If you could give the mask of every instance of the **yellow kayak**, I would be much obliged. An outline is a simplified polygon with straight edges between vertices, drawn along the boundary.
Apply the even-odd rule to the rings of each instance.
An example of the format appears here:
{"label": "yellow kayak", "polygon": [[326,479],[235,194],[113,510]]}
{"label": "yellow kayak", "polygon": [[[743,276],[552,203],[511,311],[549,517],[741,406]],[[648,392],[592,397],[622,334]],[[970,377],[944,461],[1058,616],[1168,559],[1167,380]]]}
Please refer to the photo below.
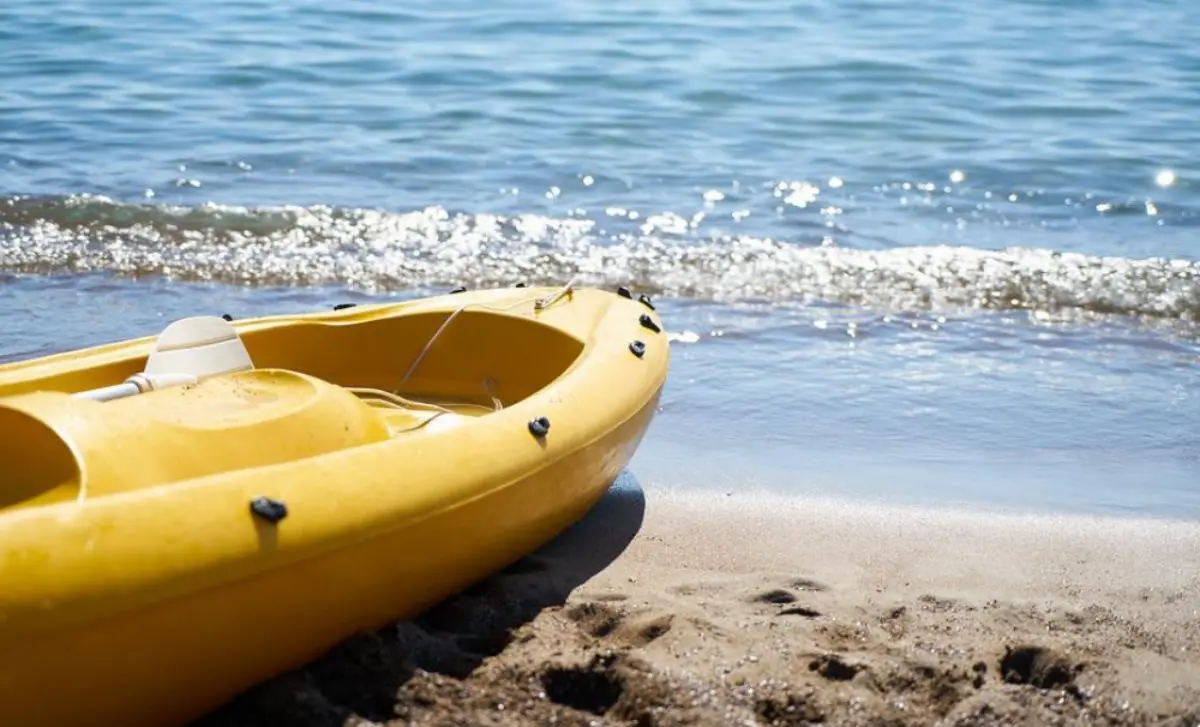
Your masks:
{"label": "yellow kayak", "polygon": [[653,417],[668,372],[669,346],[653,304],[643,296],[568,287],[483,290],[405,302],[230,322],[212,317],[183,318],[152,336],[0,366],[0,725],[177,725],[198,717],[253,684],[312,660],[352,633],[409,617],[536,549],[575,522],[596,502],[631,458]]}

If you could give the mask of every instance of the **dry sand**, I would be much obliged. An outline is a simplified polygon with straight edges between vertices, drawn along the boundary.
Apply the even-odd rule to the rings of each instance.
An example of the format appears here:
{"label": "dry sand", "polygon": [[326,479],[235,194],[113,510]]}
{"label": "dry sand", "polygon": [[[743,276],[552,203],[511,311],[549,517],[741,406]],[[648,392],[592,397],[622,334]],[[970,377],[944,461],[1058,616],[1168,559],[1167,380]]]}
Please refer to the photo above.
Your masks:
{"label": "dry sand", "polygon": [[845,724],[849,725],[1142,724],[1188,726],[1200,724],[1200,525],[1182,522],[900,509],[800,499],[661,495],[627,487],[614,490],[589,517],[548,547],[414,620],[352,638],[318,662],[245,693],[199,725],[484,725],[499,724],[762,725]]}

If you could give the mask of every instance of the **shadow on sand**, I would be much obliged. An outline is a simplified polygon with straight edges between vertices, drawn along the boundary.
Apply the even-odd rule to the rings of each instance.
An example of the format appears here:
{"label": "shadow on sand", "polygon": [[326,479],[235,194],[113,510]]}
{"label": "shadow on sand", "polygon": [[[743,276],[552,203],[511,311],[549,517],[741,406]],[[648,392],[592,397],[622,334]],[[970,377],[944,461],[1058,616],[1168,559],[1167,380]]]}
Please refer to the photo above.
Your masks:
{"label": "shadow on sand", "polygon": [[464,680],[488,657],[501,653],[513,639],[515,630],[534,619],[542,610],[564,604],[571,592],[613,562],[626,548],[641,528],[645,509],[644,492],[634,476],[626,470],[586,516],[554,540],[518,562],[453,596],[415,619],[351,637],[314,662],[252,688],[194,723],[190,727],[246,727],[262,725],[281,725],[301,727],[343,727],[357,717],[381,723],[395,718],[396,693],[421,670]]}

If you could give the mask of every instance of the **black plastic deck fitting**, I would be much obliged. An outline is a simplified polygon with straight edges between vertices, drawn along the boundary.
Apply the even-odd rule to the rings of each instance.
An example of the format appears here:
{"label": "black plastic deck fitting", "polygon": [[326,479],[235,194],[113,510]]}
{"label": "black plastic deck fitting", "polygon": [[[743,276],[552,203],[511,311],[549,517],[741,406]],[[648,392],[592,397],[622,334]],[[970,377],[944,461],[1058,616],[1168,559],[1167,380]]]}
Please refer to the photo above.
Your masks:
{"label": "black plastic deck fitting", "polygon": [[354,307],[358,305],[357,303],[350,302],[346,303],[340,303],[333,306],[333,310],[337,311]]}
{"label": "black plastic deck fitting", "polygon": [[621,297],[632,300],[632,294],[628,288],[623,286],[618,287],[616,293]]}
{"label": "black plastic deck fitting", "polygon": [[286,517],[288,513],[287,506],[283,501],[268,497],[261,496],[253,499],[250,504],[250,509],[253,515],[273,524],[277,523]]}
{"label": "black plastic deck fitting", "polygon": [[542,438],[548,433],[550,426],[550,422],[546,416],[540,416],[530,421],[528,425],[529,430],[535,437]]}
{"label": "black plastic deck fitting", "polygon": [[639,294],[638,301],[651,310],[655,310],[655,306],[653,305],[652,301],[648,295],[644,294]]}
{"label": "black plastic deck fitting", "polygon": [[644,356],[646,348],[645,343],[639,340],[634,340],[629,345],[629,350],[639,359]]}
{"label": "black plastic deck fitting", "polygon": [[658,334],[661,330],[660,326],[653,320],[649,314],[642,314],[639,319],[640,324],[644,327]]}

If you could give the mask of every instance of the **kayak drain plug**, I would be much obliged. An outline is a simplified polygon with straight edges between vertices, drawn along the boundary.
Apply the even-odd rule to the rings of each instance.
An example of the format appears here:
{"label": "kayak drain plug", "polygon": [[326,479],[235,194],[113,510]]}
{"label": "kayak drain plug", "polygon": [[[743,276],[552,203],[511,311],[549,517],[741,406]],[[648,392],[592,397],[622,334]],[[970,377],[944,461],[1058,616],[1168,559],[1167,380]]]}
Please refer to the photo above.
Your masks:
{"label": "kayak drain plug", "polygon": [[550,422],[546,416],[540,416],[530,421],[528,425],[529,431],[536,437],[540,438],[546,436],[550,427]]}
{"label": "kayak drain plug", "polygon": [[644,327],[656,333],[660,333],[661,329],[650,316],[649,314],[642,314],[639,319],[640,324]]}
{"label": "kayak drain plug", "polygon": [[639,340],[635,340],[629,344],[629,349],[638,359],[642,358],[645,352],[646,348],[645,344]]}
{"label": "kayak drain plug", "polygon": [[250,504],[250,509],[252,514],[273,524],[278,522],[286,517],[288,512],[286,504],[282,501],[267,497],[260,496],[253,499]]}

